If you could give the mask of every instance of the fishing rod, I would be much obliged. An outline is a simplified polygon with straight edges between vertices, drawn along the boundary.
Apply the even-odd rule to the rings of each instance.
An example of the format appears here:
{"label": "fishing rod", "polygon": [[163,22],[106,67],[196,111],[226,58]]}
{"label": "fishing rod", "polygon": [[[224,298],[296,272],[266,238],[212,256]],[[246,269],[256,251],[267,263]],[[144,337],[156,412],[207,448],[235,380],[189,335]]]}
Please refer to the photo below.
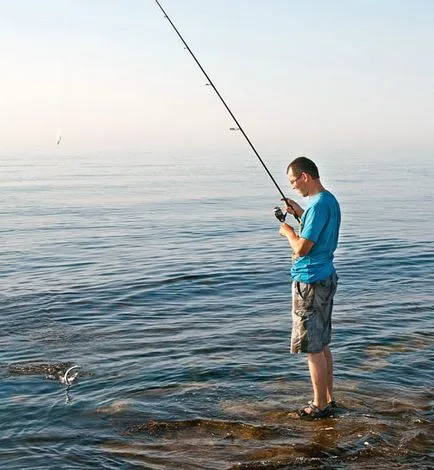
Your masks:
{"label": "fishing rod", "polygon": [[[300,224],[300,220],[293,207],[288,201],[288,200],[280,188],[257,151],[240,124],[223,98],[206,72],[188,45],[158,0],[154,0],[162,12],[165,18],[167,19],[174,30],[183,43],[186,48],[208,81],[208,83],[213,89],[238,127],[231,130],[240,130],[242,134],[267,173],[289,208],[291,208],[294,212],[293,216]],[[279,207],[275,207],[274,212],[277,218],[282,222],[284,222],[286,214],[284,214]]]}

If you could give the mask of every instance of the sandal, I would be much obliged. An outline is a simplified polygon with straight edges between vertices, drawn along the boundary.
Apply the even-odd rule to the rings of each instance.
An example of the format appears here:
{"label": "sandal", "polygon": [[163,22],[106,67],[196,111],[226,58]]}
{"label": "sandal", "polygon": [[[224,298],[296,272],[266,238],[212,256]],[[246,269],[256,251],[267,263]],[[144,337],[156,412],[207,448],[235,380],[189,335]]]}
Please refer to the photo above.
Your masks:
{"label": "sandal", "polygon": [[[301,419],[310,420],[321,419],[329,417],[331,415],[332,411],[331,406],[330,408],[328,404],[323,410],[320,409],[310,401],[307,407],[302,409],[298,410],[298,414]],[[309,412],[306,411],[306,408],[312,410]]]}
{"label": "sandal", "polygon": [[[328,402],[326,407],[330,409],[330,410],[334,410],[338,408],[336,401],[333,399]],[[313,404],[313,400],[310,400],[308,403],[308,405]]]}
{"label": "sandal", "polygon": [[335,400],[332,400],[328,402],[327,406],[332,409],[336,409],[337,408],[337,404]]}

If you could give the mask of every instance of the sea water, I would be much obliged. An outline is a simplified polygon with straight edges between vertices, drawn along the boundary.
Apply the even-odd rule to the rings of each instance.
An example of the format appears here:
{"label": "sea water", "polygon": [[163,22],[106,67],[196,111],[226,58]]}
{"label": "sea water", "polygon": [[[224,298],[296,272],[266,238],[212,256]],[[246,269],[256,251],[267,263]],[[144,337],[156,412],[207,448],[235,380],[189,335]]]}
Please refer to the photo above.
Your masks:
{"label": "sea water", "polygon": [[[334,418],[316,422],[303,422],[294,413],[312,397],[305,356],[289,355],[290,313],[290,249],[272,212],[281,197],[259,163],[247,152],[234,155],[137,154],[99,155],[3,156],[0,160],[1,203],[0,402],[0,467],[9,469],[160,468],[338,468],[429,468],[433,465],[434,287],[433,156],[329,153],[312,156],[318,163],[324,185],[338,197],[342,211],[342,228],[335,263],[340,278],[333,316],[334,333],[331,347],[335,358],[335,397],[339,407]],[[79,378],[69,388],[40,371],[36,366],[61,363],[80,366]],[[289,156],[273,155],[264,158],[282,189],[304,206],[306,202],[288,188],[285,171]],[[27,368],[25,373],[16,373],[17,367]]]}

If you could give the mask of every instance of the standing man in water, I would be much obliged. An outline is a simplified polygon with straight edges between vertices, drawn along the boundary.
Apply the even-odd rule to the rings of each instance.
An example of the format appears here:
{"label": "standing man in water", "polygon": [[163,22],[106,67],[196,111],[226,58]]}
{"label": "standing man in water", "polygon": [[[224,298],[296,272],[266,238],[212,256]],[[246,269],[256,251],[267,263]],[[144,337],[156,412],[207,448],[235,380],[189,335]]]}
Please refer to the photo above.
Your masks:
{"label": "standing man in water", "polygon": [[333,254],[337,246],[341,216],[339,204],[335,197],[323,187],[319,177],[318,169],[314,162],[305,157],[298,157],[289,164],[287,174],[291,187],[305,197],[309,197],[309,203],[305,211],[292,199],[285,201],[286,211],[301,217],[301,226],[299,236],[292,227],[283,222],[280,228],[280,235],[286,237],[293,251],[293,262],[291,273],[293,279],[292,288],[292,320],[291,353],[307,353],[308,362],[313,390],[313,400],[304,408],[297,412],[302,419],[314,419],[325,418],[331,415],[335,406],[333,398],[333,360],[329,345],[331,338],[331,318],[334,295],[336,291],[338,278],[333,263]]}

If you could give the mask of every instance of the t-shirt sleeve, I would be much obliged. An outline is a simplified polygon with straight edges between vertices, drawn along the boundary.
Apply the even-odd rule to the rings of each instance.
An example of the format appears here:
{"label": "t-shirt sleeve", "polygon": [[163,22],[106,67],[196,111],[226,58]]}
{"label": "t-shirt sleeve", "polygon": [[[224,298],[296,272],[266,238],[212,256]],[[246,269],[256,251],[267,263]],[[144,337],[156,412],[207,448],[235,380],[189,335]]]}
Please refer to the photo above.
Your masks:
{"label": "t-shirt sleeve", "polygon": [[300,237],[307,239],[313,242],[313,243],[317,243],[319,237],[327,222],[328,218],[328,207],[320,204],[315,204],[307,209],[303,222],[302,231],[301,229]]}

